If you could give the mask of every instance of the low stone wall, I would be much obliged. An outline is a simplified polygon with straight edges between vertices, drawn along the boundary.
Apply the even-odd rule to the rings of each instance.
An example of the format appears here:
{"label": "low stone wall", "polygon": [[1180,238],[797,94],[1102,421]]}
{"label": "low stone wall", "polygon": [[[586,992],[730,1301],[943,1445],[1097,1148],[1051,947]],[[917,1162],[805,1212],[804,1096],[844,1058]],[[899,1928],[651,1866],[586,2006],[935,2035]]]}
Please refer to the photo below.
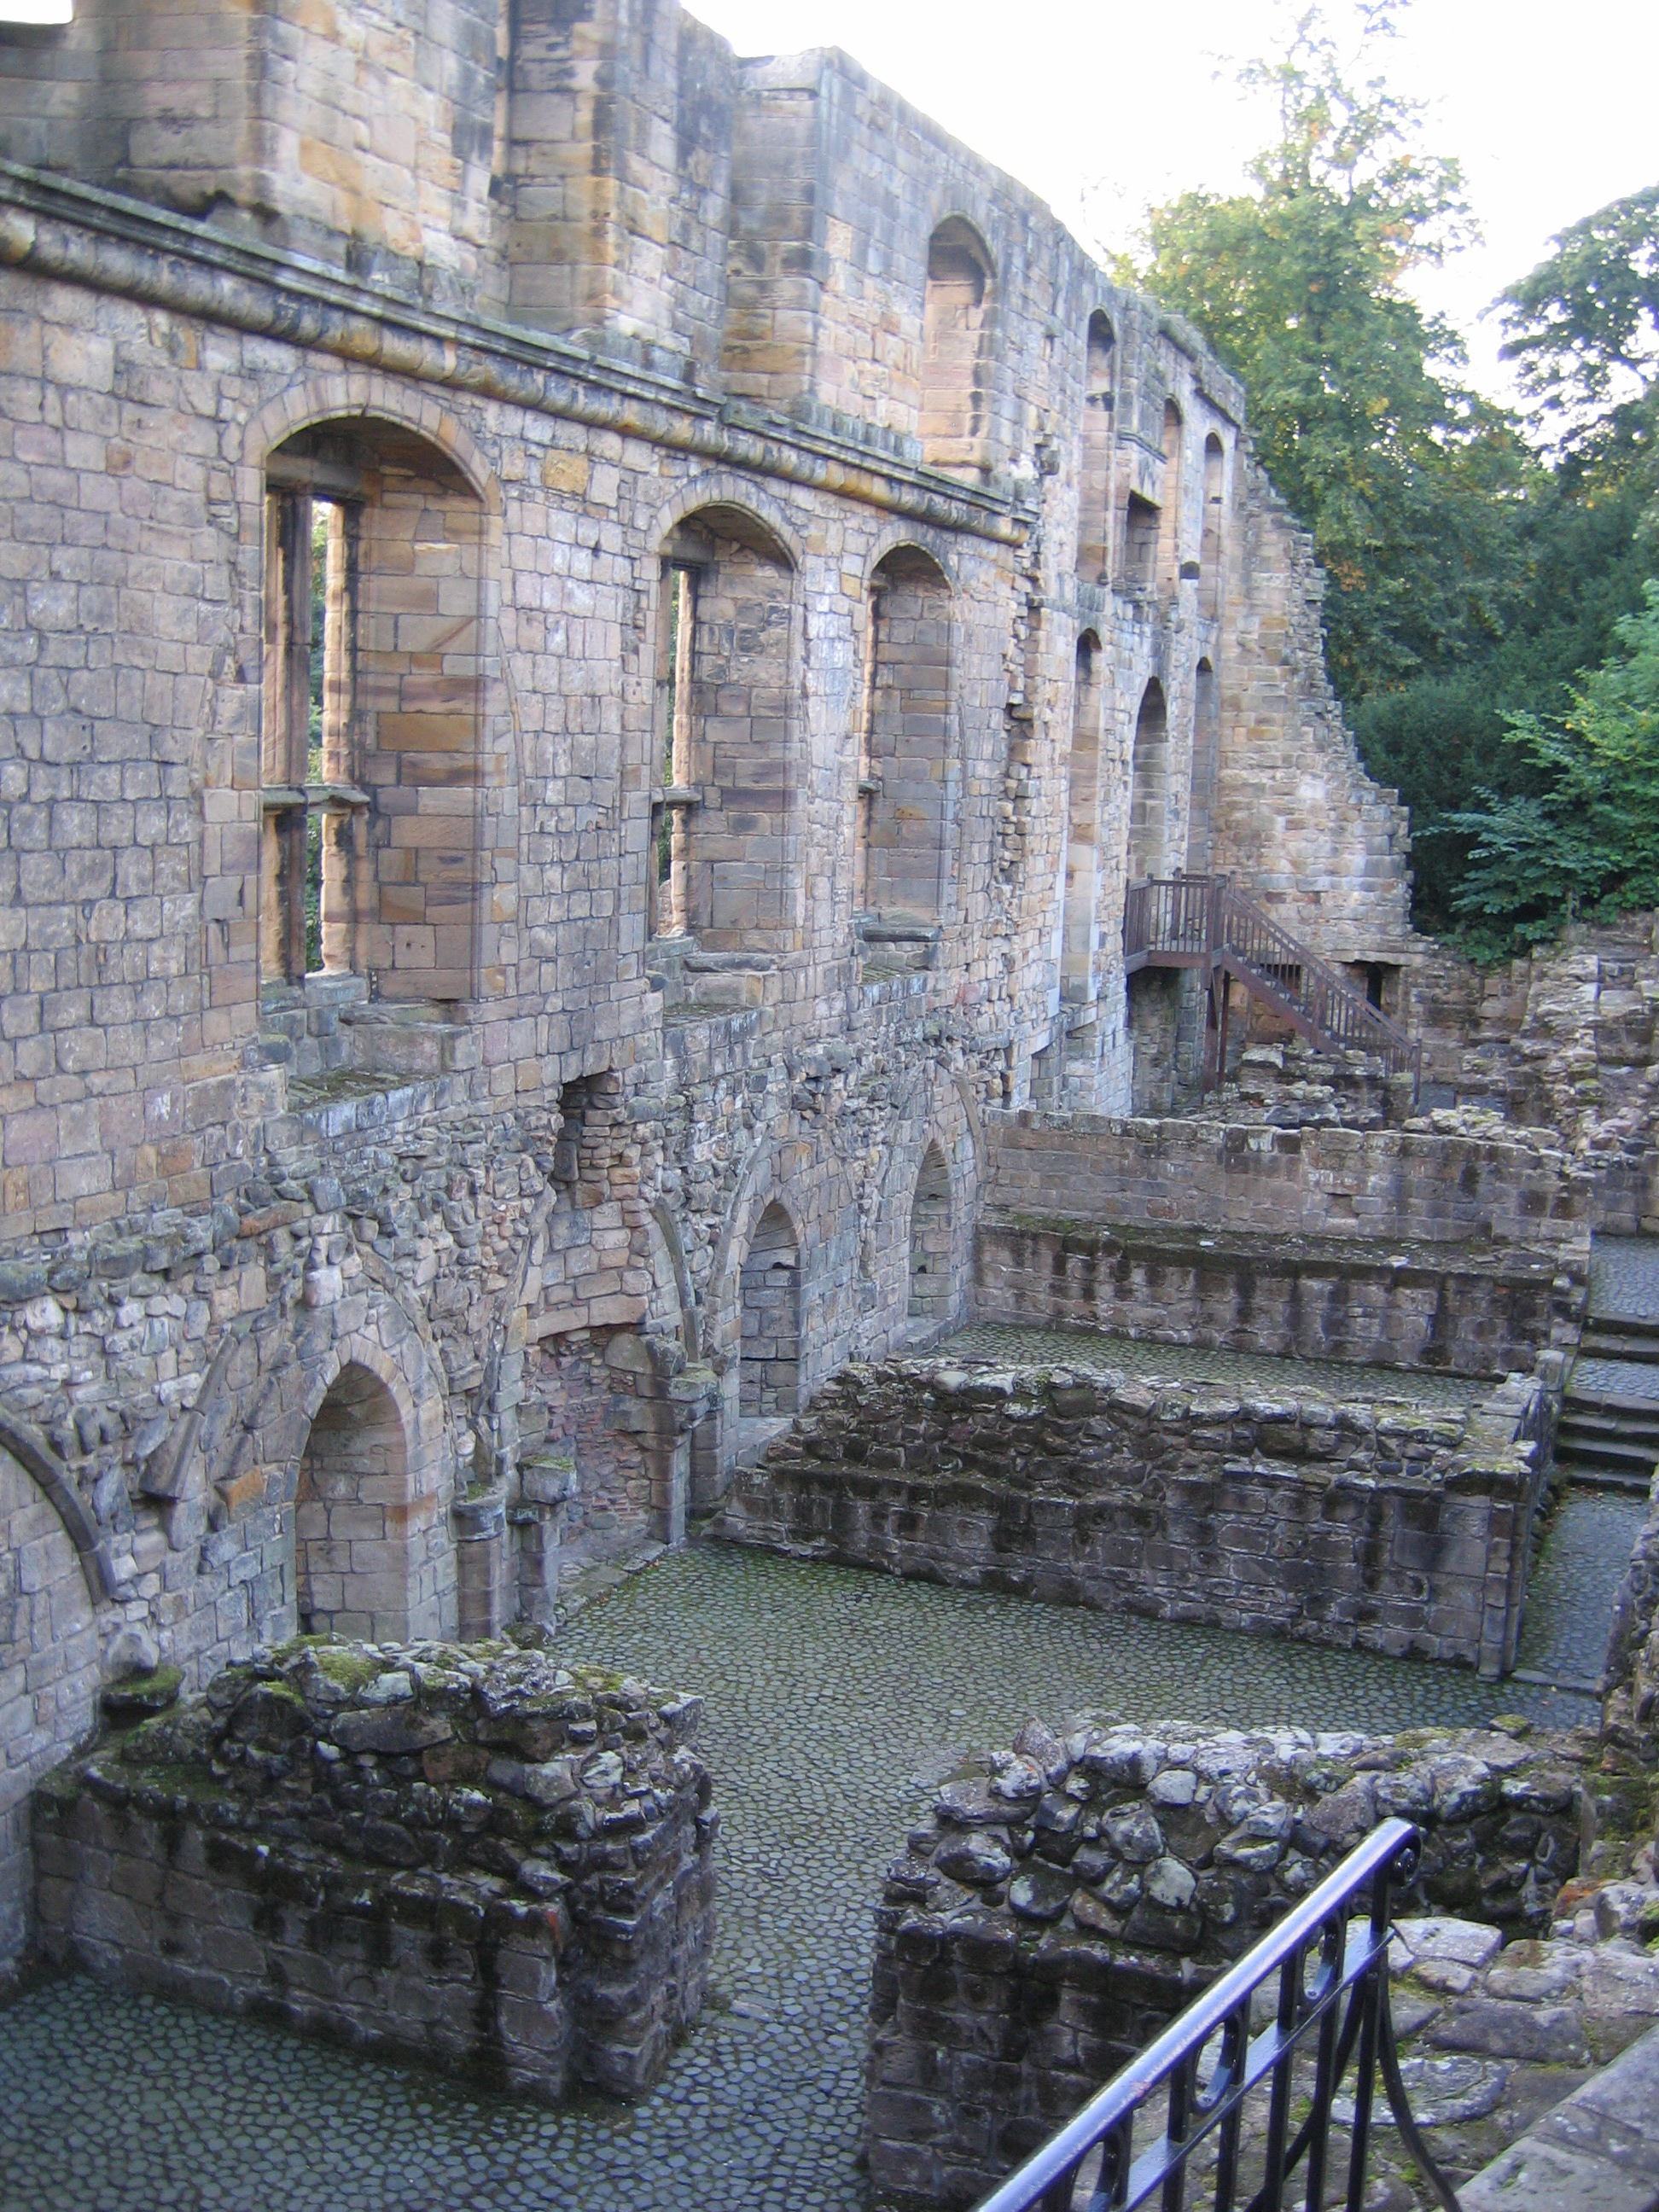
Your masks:
{"label": "low stone wall", "polygon": [[1578,1162],[1513,1132],[1504,1138],[1437,1133],[1428,1120],[1411,1129],[1285,1128],[1183,1119],[1115,1121],[1085,1115],[1060,1117],[1025,1111],[988,1115],[984,1213],[994,1221],[1024,1215],[1086,1224],[1193,1229],[1205,1234],[1353,1237],[1410,1246],[1431,1243],[1518,1245],[1577,1254],[1580,1273],[1590,1228],[1617,1225],[1606,1211],[1635,1212],[1607,1188],[1609,1164]]}
{"label": "low stone wall", "polygon": [[1132,1338],[1483,1376],[1532,1369],[1539,1352],[1573,1333],[1578,1279],[1556,1250],[1437,1244],[1358,1244],[1352,1237],[1279,1235],[1177,1226],[1103,1225],[1025,1215],[982,1219],[975,1244],[975,1313],[980,1320],[1042,1327],[1085,1326]]}
{"label": "low stone wall", "polygon": [[33,1797],[37,1941],[45,1954],[115,1984],[460,2068],[495,2087],[555,2098],[575,2080],[625,2096],[646,2091],[659,2075],[673,2039],[701,2010],[714,1937],[714,1814],[708,1778],[693,1750],[702,1703],[507,1646],[414,1645],[398,1649],[304,1641],[224,1671],[206,1692],[54,1771]]}
{"label": "low stone wall", "polygon": [[1469,1413],[1433,1413],[1419,1407],[1247,1399],[1223,1389],[1127,1382],[1121,1377],[916,1361],[848,1368],[732,1486],[721,1528],[734,1540],[939,1581],[1470,1664],[1493,1676],[1512,1664],[1525,1583],[1528,1534],[1542,1476],[1545,1393],[1534,1381],[1504,1385]]}
{"label": "low stone wall", "polygon": [[942,2207],[971,2204],[1138,2051],[1219,1971],[1240,1955],[1381,1818],[1394,1813],[1418,1822],[1426,1835],[1418,1887],[1403,1908],[1462,1911],[1518,1937],[1547,1933],[1558,1888],[1575,1868],[1587,1737],[1548,1737],[1532,1746],[1497,1732],[1427,1734],[1379,1739],[1294,1731],[1200,1735],[1091,1725],[1084,1716],[1063,1738],[1034,1722],[980,1773],[945,1784],[890,1872],[878,1918],[868,2062],[867,2142],[877,2201]]}

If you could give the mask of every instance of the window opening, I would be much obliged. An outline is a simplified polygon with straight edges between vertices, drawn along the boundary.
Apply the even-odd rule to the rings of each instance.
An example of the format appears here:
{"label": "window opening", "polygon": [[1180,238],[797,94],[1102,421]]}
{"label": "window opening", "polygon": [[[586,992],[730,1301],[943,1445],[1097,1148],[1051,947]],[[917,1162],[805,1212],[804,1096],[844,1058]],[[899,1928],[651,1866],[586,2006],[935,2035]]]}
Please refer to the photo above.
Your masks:
{"label": "window opening", "polygon": [[1075,1002],[1085,1002],[1094,997],[1092,968],[1097,881],[1097,839],[1100,712],[1099,641],[1087,632],[1079,642],[1075,669],[1073,735],[1069,758],[1064,901],[1062,977],[1066,997]]}
{"label": "window opening", "polygon": [[937,467],[977,470],[983,463],[988,376],[991,273],[988,254],[972,228],[957,217],[941,224],[930,239],[924,304],[921,399],[919,426],[925,461]]}
{"label": "window opening", "polygon": [[860,910],[897,926],[936,924],[944,908],[948,827],[952,811],[950,753],[951,616],[949,586],[936,562],[916,547],[899,547],[880,562],[871,580],[872,612],[867,643],[866,730],[860,780],[860,807],[864,835],[856,880]]}
{"label": "window opening", "polygon": [[1125,578],[1131,590],[1149,591],[1155,586],[1161,526],[1160,507],[1132,491],[1127,501]]}
{"label": "window opening", "polygon": [[1208,658],[1200,658],[1195,672],[1194,731],[1187,865],[1189,872],[1206,872],[1211,865],[1215,783],[1218,753],[1218,711],[1217,682]]}
{"label": "window opening", "polygon": [[668,618],[663,626],[664,644],[659,691],[663,708],[656,757],[656,787],[653,793],[651,934],[683,933],[687,926],[688,809],[693,801],[692,719],[695,684],[698,571],[690,564],[670,562],[665,569]]}
{"label": "window opening", "polygon": [[1163,687],[1155,678],[1147,684],[1138,714],[1133,748],[1128,874],[1132,882],[1160,877],[1164,866],[1167,807],[1167,711]]}
{"label": "window opening", "polygon": [[1180,558],[1182,439],[1182,416],[1173,400],[1167,400],[1164,407],[1162,435],[1163,471],[1160,538],[1158,557],[1159,580],[1166,594],[1174,594],[1179,574]]}
{"label": "window opening", "polygon": [[908,1316],[912,1321],[938,1324],[948,1319],[952,1301],[951,1191],[948,1168],[938,1142],[928,1145],[918,1175],[912,1202]]}
{"label": "window opening", "polygon": [[774,1202],[763,1212],[740,1273],[741,1337],[739,1374],[739,1414],[742,1419],[766,1419],[794,1414],[799,1408],[799,1264],[793,1226],[783,1208]]}
{"label": "window opening", "polygon": [[1200,565],[1203,580],[1203,611],[1209,619],[1219,617],[1222,601],[1223,521],[1224,495],[1224,450],[1220,438],[1212,433],[1206,437],[1205,449],[1205,501]]}
{"label": "window opening", "polygon": [[1113,389],[1115,340],[1110,323],[1102,312],[1091,316],[1087,331],[1082,448],[1079,497],[1079,527],[1077,568],[1079,580],[1089,584],[1109,584],[1115,394]]}

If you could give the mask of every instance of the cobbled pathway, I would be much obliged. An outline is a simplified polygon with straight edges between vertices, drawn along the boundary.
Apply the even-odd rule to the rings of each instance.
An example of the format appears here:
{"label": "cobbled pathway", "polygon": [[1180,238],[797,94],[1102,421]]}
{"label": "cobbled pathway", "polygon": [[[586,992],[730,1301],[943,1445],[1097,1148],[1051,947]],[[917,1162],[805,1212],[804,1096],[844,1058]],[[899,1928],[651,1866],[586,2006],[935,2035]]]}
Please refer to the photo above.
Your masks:
{"label": "cobbled pathway", "polygon": [[654,2094],[632,2111],[589,2101],[562,2112],[471,2095],[440,2075],[343,2054],[266,2028],[105,1993],[78,1977],[35,1985],[0,2014],[0,2208],[15,2212],[857,2212],[866,2199],[859,2158],[864,2015],[873,1907],[884,1869],[931,1788],[966,1752],[1005,1744],[1030,1713],[1059,1719],[1087,1706],[1150,1722],[1394,1728],[1519,1711],[1556,1721],[1585,1717],[1585,1703],[1442,1668],[908,1583],[708,1545],[663,1559],[580,1615],[568,1635],[571,1650],[706,1695],[702,1741],[723,1815],[714,2000]]}

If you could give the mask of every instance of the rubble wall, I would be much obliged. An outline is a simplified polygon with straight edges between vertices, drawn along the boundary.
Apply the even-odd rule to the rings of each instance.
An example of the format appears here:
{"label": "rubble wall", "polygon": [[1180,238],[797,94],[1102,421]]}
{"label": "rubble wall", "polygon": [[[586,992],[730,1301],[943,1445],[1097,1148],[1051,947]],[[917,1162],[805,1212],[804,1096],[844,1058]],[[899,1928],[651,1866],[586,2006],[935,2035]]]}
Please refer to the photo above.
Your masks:
{"label": "rubble wall", "polygon": [[846,1369],[800,1419],[735,1480],[720,1527],[728,1538],[802,1555],[955,1583],[1170,1619],[1293,1634],[1308,1641],[1451,1660],[1495,1676],[1514,1662],[1532,1519],[1542,1476],[1544,1393],[1534,1382],[1505,1386],[1470,1413],[1434,1416],[1418,1407],[1244,1399],[1224,1389],[1140,1384],[1111,1377],[909,1361]]}
{"label": "rubble wall", "polygon": [[1380,1818],[1396,1814],[1420,1825],[1425,1838],[1419,1877],[1401,1908],[1457,1912],[1519,1936],[1547,1934],[1557,1891],[1575,1869],[1587,1741],[1567,1736],[1526,1744],[1493,1732],[1424,1733],[1382,1739],[1304,1732],[1203,1735],[1095,1724],[1085,1715],[1064,1738],[1033,1722],[978,1775],[945,1784],[890,1871],[878,1920],[868,2059],[867,2142],[872,2184],[890,2200],[921,2206],[970,2205],[1059,2126],[1322,1876]]}
{"label": "rubble wall", "polygon": [[224,1671],[202,1697],[140,1724],[51,1776],[33,1799],[37,1941],[45,1955],[116,1984],[458,2068],[495,2087],[555,2098],[579,2082],[633,2096],[653,2085],[676,2037],[700,2012],[713,1946],[715,1826],[708,1776],[693,1753],[701,1704],[507,1647],[301,1643]]}

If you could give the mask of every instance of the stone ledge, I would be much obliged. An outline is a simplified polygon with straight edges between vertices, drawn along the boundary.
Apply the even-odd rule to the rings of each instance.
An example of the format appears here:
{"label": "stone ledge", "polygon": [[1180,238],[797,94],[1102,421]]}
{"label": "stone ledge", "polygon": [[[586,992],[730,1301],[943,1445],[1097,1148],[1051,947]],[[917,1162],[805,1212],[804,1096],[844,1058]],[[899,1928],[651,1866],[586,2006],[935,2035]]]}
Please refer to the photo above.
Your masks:
{"label": "stone ledge", "polygon": [[1653,2212],[1659,2204],[1659,2028],[1655,2028],[1559,2106],[1458,2191],[1464,2212]]}

